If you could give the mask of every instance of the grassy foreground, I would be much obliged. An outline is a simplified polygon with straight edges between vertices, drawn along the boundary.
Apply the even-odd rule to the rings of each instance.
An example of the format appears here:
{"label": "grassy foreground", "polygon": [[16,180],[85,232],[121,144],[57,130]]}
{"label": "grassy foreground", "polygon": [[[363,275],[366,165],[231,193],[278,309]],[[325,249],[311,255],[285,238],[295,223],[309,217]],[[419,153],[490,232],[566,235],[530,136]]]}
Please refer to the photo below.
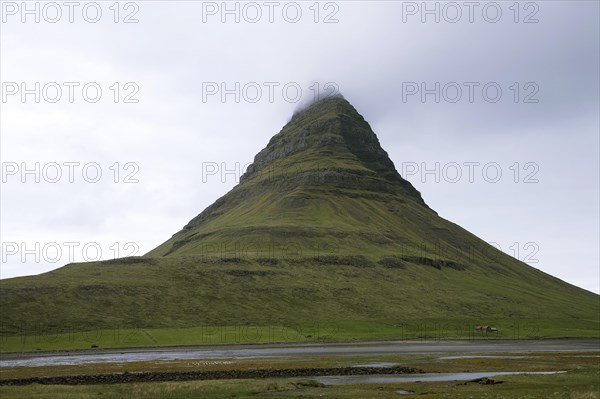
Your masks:
{"label": "grassy foreground", "polygon": [[[520,375],[493,377],[494,384],[458,381],[347,385],[341,386],[325,386],[313,380],[305,378],[254,380],[239,380],[172,382],[77,386],[43,385],[31,385],[19,387],[0,387],[0,396],[10,398],[115,398],[143,398],[180,399],[193,397],[204,398],[255,398],[259,397],[280,398],[398,398],[398,390],[411,391],[420,398],[541,398],[560,398],[587,399],[600,398],[600,352],[579,353],[511,354],[509,358],[487,358],[443,359],[431,356],[409,355],[298,359],[259,359],[208,361],[144,362],[128,365],[128,369],[135,371],[152,370],[192,370],[241,369],[273,367],[321,367],[340,366],[380,361],[395,362],[433,372],[496,371],[568,371],[564,374],[546,375]],[[105,365],[70,366],[43,368],[16,368],[1,371],[0,378],[15,378],[36,375],[66,375],[74,373],[115,372],[124,364],[103,364]]]}

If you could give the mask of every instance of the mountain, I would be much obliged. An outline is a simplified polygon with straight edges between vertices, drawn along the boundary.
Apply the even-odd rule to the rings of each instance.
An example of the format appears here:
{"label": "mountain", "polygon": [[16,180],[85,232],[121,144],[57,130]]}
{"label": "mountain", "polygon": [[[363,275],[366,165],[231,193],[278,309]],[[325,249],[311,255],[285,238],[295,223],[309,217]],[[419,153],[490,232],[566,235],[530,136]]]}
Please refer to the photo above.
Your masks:
{"label": "mountain", "polygon": [[[539,335],[597,335],[600,310],[599,296],[550,276],[503,253],[457,225],[442,218],[426,204],[418,190],[400,176],[366,120],[341,96],[320,100],[297,113],[255,158],[238,185],[193,219],[169,239],[144,256],[69,265],[41,275],[0,280],[1,325],[5,335],[32,332],[40,326],[62,325],[77,330],[120,327],[165,328],[241,325],[282,326],[332,321],[341,325],[396,325],[431,320],[453,323],[495,324],[521,320],[537,323]],[[361,338],[362,334],[349,327],[347,337]]]}
{"label": "mountain", "polygon": [[302,254],[330,252],[347,255],[396,254],[404,247],[413,248],[422,242],[423,235],[431,235],[429,230],[418,233],[419,228],[437,228],[435,221],[423,222],[435,216],[412,185],[400,176],[368,124],[348,102],[339,97],[325,99],[294,116],[281,132],[272,138],[266,148],[259,152],[238,185],[195,218],[169,240],[148,254],[148,256],[215,255],[222,257],[247,256],[280,258],[288,248]]}

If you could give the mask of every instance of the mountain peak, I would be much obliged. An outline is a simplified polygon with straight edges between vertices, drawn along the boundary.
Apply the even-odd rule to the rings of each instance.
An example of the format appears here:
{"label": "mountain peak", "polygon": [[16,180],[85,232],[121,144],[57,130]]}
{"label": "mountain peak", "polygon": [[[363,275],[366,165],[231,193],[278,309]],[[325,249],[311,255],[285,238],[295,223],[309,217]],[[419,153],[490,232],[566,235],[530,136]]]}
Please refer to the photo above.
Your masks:
{"label": "mountain peak", "polygon": [[312,113],[319,112],[323,113],[324,112],[343,113],[349,111],[361,117],[356,110],[340,93],[336,95],[328,96],[312,102],[295,111],[291,120],[308,116]]}
{"label": "mountain peak", "polygon": [[344,164],[346,171],[352,170],[361,174],[382,179],[402,187],[406,196],[427,208],[421,197],[420,193],[408,182],[401,177],[387,153],[381,146],[379,141],[369,124],[348,101],[341,96],[331,96],[318,101],[297,112],[278,134],[272,137],[267,146],[256,155],[254,161],[241,178],[241,182],[256,176],[268,169],[270,174],[278,173],[272,169],[285,168],[287,164],[295,163],[294,169],[298,170],[308,166],[308,162],[317,163],[318,167],[326,169],[331,167],[339,169]]}

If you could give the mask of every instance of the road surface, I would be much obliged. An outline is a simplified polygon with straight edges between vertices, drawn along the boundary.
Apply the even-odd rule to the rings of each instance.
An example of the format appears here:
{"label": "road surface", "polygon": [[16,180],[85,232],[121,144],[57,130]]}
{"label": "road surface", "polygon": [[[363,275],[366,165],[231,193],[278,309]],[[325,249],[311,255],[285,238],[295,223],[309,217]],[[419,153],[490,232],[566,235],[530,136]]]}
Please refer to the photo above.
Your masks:
{"label": "road surface", "polygon": [[40,353],[4,354],[0,355],[0,367],[72,365],[96,363],[194,359],[237,359],[283,357],[348,356],[410,354],[445,354],[541,352],[576,351],[600,351],[600,339],[548,339],[546,340],[483,340],[461,341],[401,341],[342,343],[234,345],[224,346],[176,347],[122,349],[100,349],[80,351],[73,351],[66,353]]}

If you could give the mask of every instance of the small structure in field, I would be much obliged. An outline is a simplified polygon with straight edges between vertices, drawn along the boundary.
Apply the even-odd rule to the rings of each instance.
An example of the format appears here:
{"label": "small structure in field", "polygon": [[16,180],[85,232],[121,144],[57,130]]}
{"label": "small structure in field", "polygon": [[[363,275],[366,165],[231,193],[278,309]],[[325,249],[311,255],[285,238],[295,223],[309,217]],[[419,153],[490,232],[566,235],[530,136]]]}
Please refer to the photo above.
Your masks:
{"label": "small structure in field", "polygon": [[498,331],[497,328],[489,326],[476,326],[475,330],[479,332],[486,332],[484,333],[496,332]]}

